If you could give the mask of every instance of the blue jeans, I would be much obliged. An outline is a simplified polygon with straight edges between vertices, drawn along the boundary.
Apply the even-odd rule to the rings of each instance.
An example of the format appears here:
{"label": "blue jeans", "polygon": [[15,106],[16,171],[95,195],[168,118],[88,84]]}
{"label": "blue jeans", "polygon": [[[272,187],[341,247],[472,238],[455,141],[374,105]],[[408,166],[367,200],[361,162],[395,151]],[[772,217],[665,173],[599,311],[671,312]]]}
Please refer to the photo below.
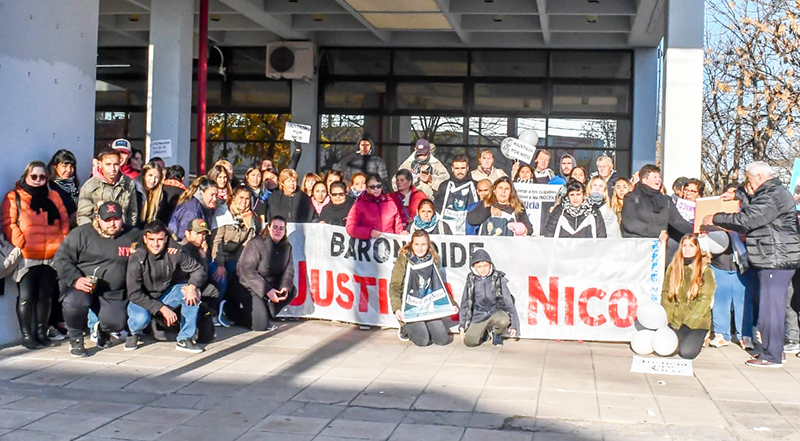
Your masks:
{"label": "blue jeans", "polygon": [[88,327],[90,331],[92,330],[94,325],[98,322],[99,322],[99,318],[95,312],[91,309],[89,309],[88,314]]}
{"label": "blue jeans", "polygon": [[721,334],[727,342],[731,340],[731,310],[733,308],[735,328],[740,337],[745,336],[752,337],[752,302],[748,306],[746,300],[746,288],[745,281],[736,270],[732,271],[723,270],[712,266],[716,281],[716,290],[714,296],[714,305],[712,311],[713,329],[715,334]]}
{"label": "blue jeans", "polygon": [[209,282],[213,282],[217,287],[219,292],[219,297],[218,299],[220,302],[225,299],[225,295],[231,279],[236,273],[236,268],[237,262],[232,259],[225,260],[226,277],[223,282],[218,282],[212,278],[218,267],[216,263],[212,260],[209,263],[209,271],[208,278]]}
{"label": "blue jeans", "polygon": [[[181,289],[187,284],[176,284],[169,288],[159,299],[163,304],[173,309],[179,306],[181,307],[180,331],[176,339],[181,340],[190,339],[194,337],[199,309],[199,304],[190,306],[185,303]],[[150,322],[151,318],[150,312],[146,309],[130,301],[128,308],[128,326],[131,333],[135,335],[140,335]]]}

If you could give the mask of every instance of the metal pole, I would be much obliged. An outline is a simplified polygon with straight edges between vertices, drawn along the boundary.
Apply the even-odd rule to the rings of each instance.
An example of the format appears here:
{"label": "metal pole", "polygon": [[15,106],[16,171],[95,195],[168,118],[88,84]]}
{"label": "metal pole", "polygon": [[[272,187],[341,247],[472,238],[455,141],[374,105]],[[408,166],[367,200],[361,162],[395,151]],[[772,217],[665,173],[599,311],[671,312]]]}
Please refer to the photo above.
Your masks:
{"label": "metal pole", "polygon": [[207,70],[208,36],[209,8],[209,0],[199,0],[199,36],[198,67],[197,82],[198,80],[198,100],[196,108],[197,112],[197,135],[196,139],[197,153],[197,176],[206,174],[206,142],[207,120],[206,104],[207,94]]}

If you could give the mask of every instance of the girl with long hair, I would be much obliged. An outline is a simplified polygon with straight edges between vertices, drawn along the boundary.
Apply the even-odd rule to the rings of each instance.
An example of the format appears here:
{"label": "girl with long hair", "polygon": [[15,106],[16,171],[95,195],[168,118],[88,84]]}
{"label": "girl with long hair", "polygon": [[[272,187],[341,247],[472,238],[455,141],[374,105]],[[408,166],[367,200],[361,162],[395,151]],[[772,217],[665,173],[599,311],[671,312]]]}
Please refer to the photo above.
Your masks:
{"label": "girl with long hair", "polygon": [[662,292],[662,304],[666,311],[669,325],[677,334],[679,342],[677,352],[680,357],[686,359],[695,359],[700,352],[706,336],[711,327],[711,305],[716,286],[713,270],[709,266],[709,258],[701,251],[697,235],[688,233],[680,240],[680,252],[675,253],[665,275]]}
{"label": "girl with long hair", "polygon": [[167,202],[163,192],[163,187],[164,175],[162,167],[156,163],[151,162],[143,166],[141,173],[136,178],[136,193],[139,211],[138,225],[141,229],[148,223],[157,219],[168,224],[169,219],[163,218],[168,211],[166,207]]}
{"label": "girl with long hair", "polygon": [[612,208],[606,181],[599,176],[595,176],[590,179],[586,187],[589,198],[593,204],[597,207],[605,225],[606,237],[611,238],[620,238],[621,234],[618,219],[616,214]]}
{"label": "girl with long hair", "polygon": [[169,224],[169,228],[181,241],[184,237],[186,229],[191,221],[195,219],[204,219],[208,225],[211,225],[213,216],[218,204],[222,202],[217,197],[218,189],[216,183],[210,178],[206,176],[200,176],[182,193],[178,199],[176,207],[171,217]]}
{"label": "girl with long hair", "polygon": [[40,161],[32,161],[26,167],[24,172],[14,188],[5,197],[0,208],[3,232],[8,240],[16,247],[20,249],[22,258],[18,267],[13,276],[18,286],[17,312],[23,346],[29,349],[36,349],[55,345],[48,336],[48,330],[53,298],[58,292],[57,274],[53,266],[53,257],[69,231],[69,217],[59,194],[48,187],[47,165]]}
{"label": "girl with long hair", "polygon": [[633,188],[631,181],[624,177],[620,177],[615,181],[613,189],[613,195],[611,198],[611,207],[617,217],[618,223],[621,222],[621,213],[623,208],[625,195],[626,196]]}
{"label": "girl with long hair", "polygon": [[312,203],[316,217],[320,216],[323,209],[329,204],[331,200],[329,196],[326,184],[322,181],[318,181],[313,185],[310,199]]}
{"label": "girl with long hair", "polygon": [[68,150],[62,149],[56,152],[51,159],[48,165],[48,173],[50,177],[50,189],[56,191],[60,196],[70,218],[72,226],[75,226],[76,218],[77,204],[80,187],[80,182],[77,175],[76,168],[76,159],[73,153]]}
{"label": "girl with long hair", "polygon": [[[413,319],[403,314],[404,296],[422,299],[428,296],[444,290],[446,297],[450,298],[446,292],[445,283],[441,270],[439,257],[431,243],[428,233],[423,230],[417,230],[411,236],[410,240],[400,250],[392,272],[390,284],[390,295],[392,310],[401,326],[398,332],[399,338],[404,341],[410,340],[417,346],[427,346],[432,342],[437,345],[445,345],[453,341],[450,333],[442,318],[408,321]],[[406,308],[409,312],[415,308]]]}
{"label": "girl with long hair", "polygon": [[305,174],[302,180],[301,191],[309,197],[312,197],[313,187],[317,182],[321,182],[322,178],[318,174],[311,172]]}
{"label": "girl with long hair", "polygon": [[414,231],[423,230],[430,234],[452,235],[452,231],[449,225],[445,222],[443,222],[435,210],[434,202],[429,199],[424,199],[419,203],[416,216],[412,220],[409,225],[409,232],[413,233]]}
{"label": "girl with long hair", "polygon": [[207,175],[216,185],[218,189],[217,196],[223,203],[228,204],[232,197],[232,191],[231,180],[232,176],[223,165],[215,165],[208,171]]}
{"label": "girl with long hair", "polygon": [[360,172],[358,172],[353,174],[349,182],[348,191],[348,196],[354,200],[358,198],[366,189],[367,174]]}
{"label": "girl with long hair", "polygon": [[503,176],[494,181],[492,192],[482,203],[478,203],[467,215],[467,223],[474,226],[479,226],[478,235],[505,236],[514,236],[529,235],[533,230],[523,204],[519,199],[509,177]]}

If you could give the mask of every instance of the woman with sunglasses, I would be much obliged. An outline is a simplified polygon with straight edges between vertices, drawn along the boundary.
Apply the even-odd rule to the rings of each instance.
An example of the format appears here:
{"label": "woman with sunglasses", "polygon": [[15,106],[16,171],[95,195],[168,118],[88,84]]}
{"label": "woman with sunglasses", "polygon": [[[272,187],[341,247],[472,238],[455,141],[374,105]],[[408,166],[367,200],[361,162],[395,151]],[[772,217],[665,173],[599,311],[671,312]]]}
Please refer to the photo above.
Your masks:
{"label": "woman with sunglasses", "polygon": [[346,218],[354,202],[354,199],[348,197],[346,191],[347,189],[345,183],[339,181],[331,183],[329,196],[331,201],[322,209],[319,215],[319,222],[322,223],[344,227],[346,223]]}
{"label": "woman with sunglasses", "polygon": [[383,192],[382,180],[378,174],[370,174],[366,181],[366,190],[358,198],[348,214],[346,222],[346,228],[349,235],[355,238],[365,240],[378,237],[383,233],[407,234],[396,204],[390,197]]}
{"label": "woman with sunglasses", "polygon": [[1,207],[3,232],[8,240],[21,251],[22,258],[14,276],[18,286],[17,312],[22,338],[22,345],[30,350],[54,345],[47,334],[53,298],[58,292],[57,274],[52,266],[52,260],[57,250],[69,231],[69,218],[65,207],[58,193],[49,189],[47,182],[47,167],[42,161],[33,161],[28,164],[20,180],[16,183],[15,188],[6,195]]}

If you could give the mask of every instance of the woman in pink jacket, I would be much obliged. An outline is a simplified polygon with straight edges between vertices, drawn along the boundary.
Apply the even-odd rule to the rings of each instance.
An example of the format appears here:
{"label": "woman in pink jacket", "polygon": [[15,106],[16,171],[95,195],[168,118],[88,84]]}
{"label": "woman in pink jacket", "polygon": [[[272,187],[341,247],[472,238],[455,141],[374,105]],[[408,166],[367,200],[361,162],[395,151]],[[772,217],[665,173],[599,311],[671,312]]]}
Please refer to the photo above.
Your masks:
{"label": "woman in pink jacket", "polygon": [[403,224],[402,219],[395,203],[389,196],[383,193],[381,178],[376,174],[370,174],[367,178],[366,190],[358,198],[351,209],[346,220],[346,228],[349,235],[355,238],[366,240],[379,237],[381,233],[407,234]]}

